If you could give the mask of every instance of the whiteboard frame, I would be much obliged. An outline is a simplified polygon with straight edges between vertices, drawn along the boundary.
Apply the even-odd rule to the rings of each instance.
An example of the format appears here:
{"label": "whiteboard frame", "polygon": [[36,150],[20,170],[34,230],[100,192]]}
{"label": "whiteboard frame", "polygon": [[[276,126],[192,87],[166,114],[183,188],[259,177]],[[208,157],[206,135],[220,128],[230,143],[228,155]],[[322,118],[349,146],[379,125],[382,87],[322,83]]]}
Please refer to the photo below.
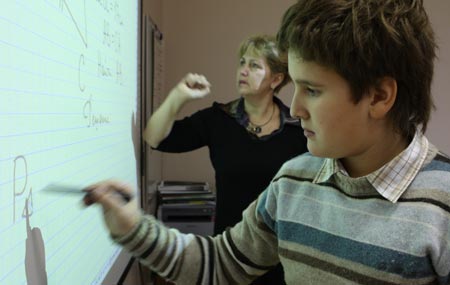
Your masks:
{"label": "whiteboard frame", "polygon": [[[137,57],[138,55],[137,64],[137,92],[136,96],[137,100],[137,106],[138,114],[136,114],[135,119],[137,122],[139,138],[141,137],[142,131],[142,121],[139,114],[142,109],[143,93],[141,86],[142,86],[142,4],[142,0],[137,0],[137,15],[138,13],[137,22],[138,20],[137,29],[137,36],[138,40],[137,47]],[[127,276],[134,260],[128,252],[122,249],[101,284],[107,285],[116,284],[123,284],[123,282]],[[144,192],[143,185],[141,181],[142,173],[142,155],[140,155],[139,160],[137,163],[138,167],[137,171],[139,175],[138,184],[139,189],[137,189],[139,194],[137,195],[142,202],[142,193]],[[141,154],[142,154],[142,140],[139,140],[138,145]],[[137,204],[140,204],[139,200]]]}

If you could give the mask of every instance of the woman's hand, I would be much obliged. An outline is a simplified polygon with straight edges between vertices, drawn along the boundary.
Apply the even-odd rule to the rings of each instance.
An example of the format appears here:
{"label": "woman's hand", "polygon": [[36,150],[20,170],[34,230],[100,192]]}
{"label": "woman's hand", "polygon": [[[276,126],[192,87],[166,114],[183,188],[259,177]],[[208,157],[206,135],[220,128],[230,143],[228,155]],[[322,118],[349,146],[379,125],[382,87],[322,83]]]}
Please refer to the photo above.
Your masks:
{"label": "woman's hand", "polygon": [[194,99],[202,98],[209,94],[211,85],[204,76],[199,74],[189,73],[178,83],[172,91],[170,95],[179,98],[184,101],[188,101]]}
{"label": "woman's hand", "polygon": [[162,104],[152,115],[148,121],[144,133],[144,139],[151,147],[156,148],[169,134],[180,110],[181,110],[185,103],[198,98],[202,98],[209,94],[211,85],[210,84],[203,75],[189,73],[173,88]]}
{"label": "woman's hand", "polygon": [[123,236],[133,229],[139,221],[142,215],[137,206],[136,200],[133,196],[133,191],[129,186],[117,181],[109,180],[100,182],[85,188],[86,194],[83,200],[87,206],[97,203],[102,205],[105,223],[113,236]]}

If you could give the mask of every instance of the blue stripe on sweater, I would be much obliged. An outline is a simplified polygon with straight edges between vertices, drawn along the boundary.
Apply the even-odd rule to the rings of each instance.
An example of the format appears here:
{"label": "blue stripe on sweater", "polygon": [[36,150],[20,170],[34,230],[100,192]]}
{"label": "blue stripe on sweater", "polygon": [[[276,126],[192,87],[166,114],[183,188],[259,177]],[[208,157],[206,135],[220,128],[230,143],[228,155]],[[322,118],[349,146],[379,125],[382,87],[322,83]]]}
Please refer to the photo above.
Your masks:
{"label": "blue stripe on sweater", "polygon": [[433,276],[436,274],[430,263],[429,257],[420,257],[382,247],[356,241],[346,238],[334,235],[314,228],[293,222],[273,220],[265,208],[268,190],[261,195],[257,211],[267,226],[276,232],[278,240],[282,240],[296,243],[313,248],[322,252],[368,266],[378,270],[400,275],[406,278],[419,278]]}
{"label": "blue stripe on sweater", "polygon": [[450,173],[450,163],[445,162],[447,161],[442,161],[445,159],[437,160],[439,159],[434,159],[434,160],[424,167],[423,171],[431,171],[435,170],[442,171],[449,171]]}
{"label": "blue stripe on sweater", "polygon": [[265,207],[266,207],[267,195],[269,191],[264,191],[260,196],[257,206],[257,212],[262,215],[262,219],[263,219],[265,224],[273,231],[277,234],[277,230],[275,227],[275,222],[269,215]]}
{"label": "blue stripe on sweater", "polygon": [[435,274],[428,257],[419,257],[389,249],[352,240],[315,229],[311,227],[291,222],[278,221],[278,236],[279,240],[284,240],[300,244],[311,247],[323,252],[345,259],[387,272],[401,275],[407,278],[418,278],[432,276]]}

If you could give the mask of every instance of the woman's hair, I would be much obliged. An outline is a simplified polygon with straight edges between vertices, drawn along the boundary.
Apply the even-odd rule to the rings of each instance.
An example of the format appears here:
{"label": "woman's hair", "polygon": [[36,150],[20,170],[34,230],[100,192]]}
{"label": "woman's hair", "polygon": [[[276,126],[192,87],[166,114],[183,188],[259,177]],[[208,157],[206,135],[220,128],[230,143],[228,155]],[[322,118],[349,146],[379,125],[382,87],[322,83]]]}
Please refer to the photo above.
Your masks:
{"label": "woman's hair", "polygon": [[282,51],[292,52],[305,60],[314,62],[333,69],[349,83],[355,103],[359,102],[370,87],[377,87],[377,83],[384,77],[391,77],[396,80],[398,88],[396,101],[388,115],[395,128],[405,137],[411,138],[421,124],[424,133],[434,104],[431,97],[431,85],[433,74],[436,45],[432,28],[421,0],[342,0],[338,1],[320,0],[300,0],[285,12],[277,37],[278,45]]}
{"label": "woman's hair", "polygon": [[284,79],[274,90],[275,94],[279,92],[283,86],[284,86],[290,81],[290,77],[288,73],[287,53],[281,53],[278,49],[275,36],[263,35],[256,35],[250,37],[245,40],[240,44],[238,55],[240,59],[247,51],[253,53],[257,56],[263,57],[266,61],[273,75],[274,74],[280,73],[284,75]]}

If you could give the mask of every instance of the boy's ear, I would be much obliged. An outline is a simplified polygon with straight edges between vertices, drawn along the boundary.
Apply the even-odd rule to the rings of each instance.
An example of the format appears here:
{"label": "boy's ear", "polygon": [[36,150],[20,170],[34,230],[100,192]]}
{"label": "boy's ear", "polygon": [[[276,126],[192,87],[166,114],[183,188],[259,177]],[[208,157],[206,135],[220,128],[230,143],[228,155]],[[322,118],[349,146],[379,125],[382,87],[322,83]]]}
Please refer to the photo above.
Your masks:
{"label": "boy's ear", "polygon": [[273,79],[270,85],[271,89],[275,89],[284,79],[284,74],[282,73],[278,73],[273,75]]}
{"label": "boy's ear", "polygon": [[397,83],[395,79],[391,77],[384,77],[379,80],[377,85],[371,88],[370,93],[371,91],[371,96],[370,113],[371,117],[375,119],[383,119],[390,110],[394,104],[396,99],[397,93]]}

